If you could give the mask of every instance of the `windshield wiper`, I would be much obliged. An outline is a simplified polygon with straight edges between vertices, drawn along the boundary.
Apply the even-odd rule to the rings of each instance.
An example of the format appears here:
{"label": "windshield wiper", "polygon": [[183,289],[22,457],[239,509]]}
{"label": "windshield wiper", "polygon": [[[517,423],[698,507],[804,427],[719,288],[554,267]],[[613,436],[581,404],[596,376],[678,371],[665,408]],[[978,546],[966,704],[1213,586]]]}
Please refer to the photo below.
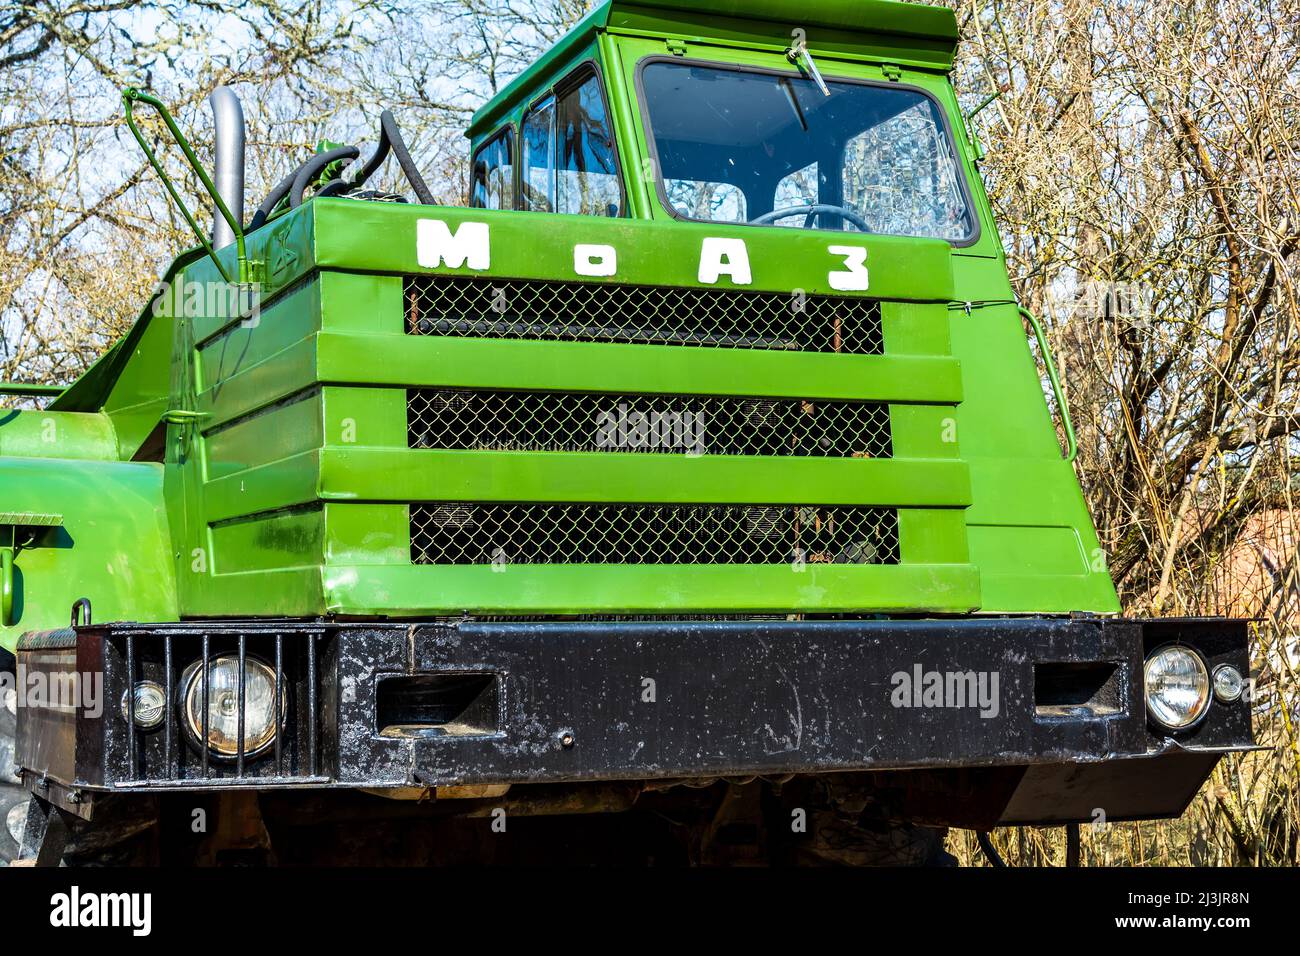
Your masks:
{"label": "windshield wiper", "polygon": [[804,115],[803,111],[798,102],[795,90],[792,83],[787,79],[783,77],[780,81],[780,85],[788,100],[803,131],[808,132],[808,124]]}
{"label": "windshield wiper", "polygon": [[786,55],[789,60],[797,65],[801,63],[825,97],[830,97],[831,93],[821,74],[806,45],[806,40],[800,36],[791,47],[786,51]]}

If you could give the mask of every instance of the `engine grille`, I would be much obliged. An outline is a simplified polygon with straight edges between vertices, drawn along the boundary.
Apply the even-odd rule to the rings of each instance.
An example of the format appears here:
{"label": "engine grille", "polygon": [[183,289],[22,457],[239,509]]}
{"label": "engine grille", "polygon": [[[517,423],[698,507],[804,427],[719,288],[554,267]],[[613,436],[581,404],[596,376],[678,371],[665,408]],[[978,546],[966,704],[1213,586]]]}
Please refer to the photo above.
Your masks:
{"label": "engine grille", "polygon": [[673,395],[636,395],[448,389],[415,389],[408,391],[408,441],[411,448],[450,449],[574,451],[887,458],[892,454],[888,406],[882,403],[845,401],[815,402],[796,400]]}
{"label": "engine grille", "polygon": [[481,564],[780,564],[784,563],[895,564],[900,560],[897,515],[894,509],[850,506],[736,505],[529,504],[448,502],[410,507],[411,556],[413,563],[452,565]]}
{"label": "engine grille", "polygon": [[883,354],[883,339],[879,301],[856,297],[715,290],[447,276],[407,276],[404,285],[407,333],[415,334],[586,342],[603,342],[861,354]]}

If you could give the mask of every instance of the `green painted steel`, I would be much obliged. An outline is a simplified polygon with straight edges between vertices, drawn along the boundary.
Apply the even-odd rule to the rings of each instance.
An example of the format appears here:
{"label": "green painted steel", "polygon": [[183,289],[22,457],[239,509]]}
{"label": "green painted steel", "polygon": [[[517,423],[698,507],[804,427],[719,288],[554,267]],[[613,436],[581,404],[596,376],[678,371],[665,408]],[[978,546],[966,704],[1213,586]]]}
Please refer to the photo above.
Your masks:
{"label": "green painted steel", "polygon": [[99,413],[78,413],[28,410],[0,411],[0,458],[10,456],[111,461],[121,458],[112,421],[107,415]]}
{"label": "green painted steel", "polygon": [[0,395],[7,395],[27,397],[54,397],[60,395],[64,390],[64,386],[59,386],[35,383],[22,383],[0,382]]}
{"label": "green painted steel", "polygon": [[[830,250],[846,240],[833,233],[780,229],[763,229],[744,225],[683,223],[671,231],[654,222],[537,213],[521,216],[509,211],[440,208],[435,217],[446,223],[448,232],[459,235],[463,223],[485,224],[491,242],[491,262],[487,269],[440,264],[439,273],[472,276],[480,272],[521,278],[710,288],[697,277],[705,238],[744,240],[753,281],[730,288],[781,293],[838,294],[829,281],[830,274],[844,269],[844,257]],[[362,204],[344,198],[314,201],[313,260],[317,268],[376,273],[417,274],[433,270],[419,261],[418,222],[431,216],[427,206]],[[942,240],[854,234],[852,244],[866,247],[871,273],[870,298],[948,303],[954,296],[949,245]],[[617,251],[617,275],[602,279],[577,274],[574,247],[579,244],[612,246]]]}
{"label": "green painted steel", "polygon": [[402,501],[510,501],[769,504],[788,503],[854,504],[909,507],[962,507],[970,504],[967,466],[961,461],[876,460],[756,457],[709,455],[644,455],[584,452],[445,451],[372,448],[326,448],[320,458],[319,497],[327,500]]}
{"label": "green painted steel", "polygon": [[13,564],[13,597],[0,635],[6,648],[12,650],[18,636],[25,631],[68,625],[73,603],[84,596],[91,600],[94,620],[175,620],[179,613],[175,585],[175,563],[163,508],[162,467],[156,464],[114,461],[32,458],[7,455],[0,459],[0,499],[6,512],[56,513],[60,524],[31,525],[21,520]]}
{"label": "green painted steel", "polygon": [[[260,267],[262,301],[254,314],[220,308],[205,293],[239,272],[235,247],[178,257],[130,333],[44,410],[0,412],[0,514],[58,514],[61,523],[28,529],[9,523],[5,647],[24,631],[65,625],[74,599],[90,597],[97,619],[167,620],[209,616],[385,616],[712,612],[1021,613],[1116,612],[1119,606],[1071,463],[1072,429],[1054,421],[1048,390],[1063,408],[1069,397],[1050,364],[1040,371],[1009,282],[1000,243],[948,76],[956,30],[948,10],[853,0],[691,3],[604,5],[476,116],[470,135],[478,142],[576,64],[594,61],[605,84],[627,196],[626,218],[612,219],[325,199],[312,200],[246,236],[246,256]],[[640,63],[663,55],[789,70],[784,48],[799,25],[825,77],[902,83],[929,92],[945,110],[980,227],[977,239],[959,248],[940,240],[677,221],[640,171],[648,154],[636,82]],[[800,504],[897,508],[899,563],[882,565],[413,565],[409,506],[437,501]],[[888,409],[892,456],[871,459],[410,448],[406,393],[416,387],[880,402]],[[882,355],[408,334],[406,277],[432,276],[748,293],[857,296],[879,301]],[[743,244],[751,276],[700,277],[709,240]],[[867,290],[836,291],[845,242],[866,249]],[[576,245],[614,250],[614,275],[584,275]]]}

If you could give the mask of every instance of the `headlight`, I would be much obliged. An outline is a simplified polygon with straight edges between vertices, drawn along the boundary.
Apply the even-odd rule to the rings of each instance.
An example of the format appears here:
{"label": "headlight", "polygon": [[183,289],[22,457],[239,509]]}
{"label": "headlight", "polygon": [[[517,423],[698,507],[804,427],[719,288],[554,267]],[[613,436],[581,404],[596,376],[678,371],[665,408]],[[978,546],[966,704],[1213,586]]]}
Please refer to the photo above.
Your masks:
{"label": "headlight", "polygon": [[[239,659],[237,655],[221,655],[209,661],[207,746],[215,755],[234,758],[238,751],[239,675]],[[244,753],[246,757],[258,754],[273,743],[276,733],[275,705],[276,697],[275,671],[269,666],[256,658],[245,657],[245,676]],[[180,685],[180,705],[183,725],[195,745],[203,745],[203,708],[204,684],[201,661],[194,661],[182,675]],[[284,716],[287,695],[281,689],[281,724]]]}
{"label": "headlight", "polygon": [[1204,663],[1198,654],[1186,647],[1168,646],[1157,651],[1148,658],[1144,669],[1146,702],[1149,715],[1158,724],[1170,730],[1183,730],[1195,724],[1206,712],[1210,698],[1210,680]]}
{"label": "headlight", "polygon": [[[163,687],[153,680],[143,680],[136,683],[132,689],[124,692],[121,701],[121,712],[124,720],[129,719],[130,704],[133,703],[134,719],[137,726],[147,730],[158,726],[163,720],[166,704],[166,693]],[[133,694],[133,702],[129,701],[128,694]]]}
{"label": "headlight", "polygon": [[1245,684],[1243,676],[1239,670],[1231,665],[1223,664],[1215,669],[1212,680],[1215,697],[1224,703],[1234,703],[1242,696]]}

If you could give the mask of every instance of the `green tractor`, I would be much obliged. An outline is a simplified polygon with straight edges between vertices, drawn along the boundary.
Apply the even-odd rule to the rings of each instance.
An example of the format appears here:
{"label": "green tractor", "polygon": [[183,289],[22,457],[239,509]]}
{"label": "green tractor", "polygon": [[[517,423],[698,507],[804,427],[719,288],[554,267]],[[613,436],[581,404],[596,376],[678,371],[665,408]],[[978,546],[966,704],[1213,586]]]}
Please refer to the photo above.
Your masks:
{"label": "green tractor", "polygon": [[[868,0],[613,0],[598,7],[472,119],[470,208],[438,206],[386,111],[375,152],[322,147],[245,216],[242,112],[231,90],[214,93],[218,158],[209,177],[158,100],[128,89],[127,121],[200,240],[169,267],[133,329],[67,389],[4,385],[47,404],[0,414],[0,638],[6,651],[7,855],[49,862],[125,846],[163,858],[311,860],[300,821],[391,826],[469,859],[528,859],[545,825],[563,831],[571,860],[940,861],[943,826],[1072,825],[1180,815],[1223,754],[1252,749],[1246,622],[1124,619],[1076,476],[1074,431],[1041,326],[1016,300],[976,161],[980,152],[949,83],[958,29],[949,9]],[[182,203],[133,114],[155,107],[213,200],[211,232]],[[403,170],[410,196],[366,185],[389,157]],[[189,812],[214,808],[220,821],[195,845]]]}

